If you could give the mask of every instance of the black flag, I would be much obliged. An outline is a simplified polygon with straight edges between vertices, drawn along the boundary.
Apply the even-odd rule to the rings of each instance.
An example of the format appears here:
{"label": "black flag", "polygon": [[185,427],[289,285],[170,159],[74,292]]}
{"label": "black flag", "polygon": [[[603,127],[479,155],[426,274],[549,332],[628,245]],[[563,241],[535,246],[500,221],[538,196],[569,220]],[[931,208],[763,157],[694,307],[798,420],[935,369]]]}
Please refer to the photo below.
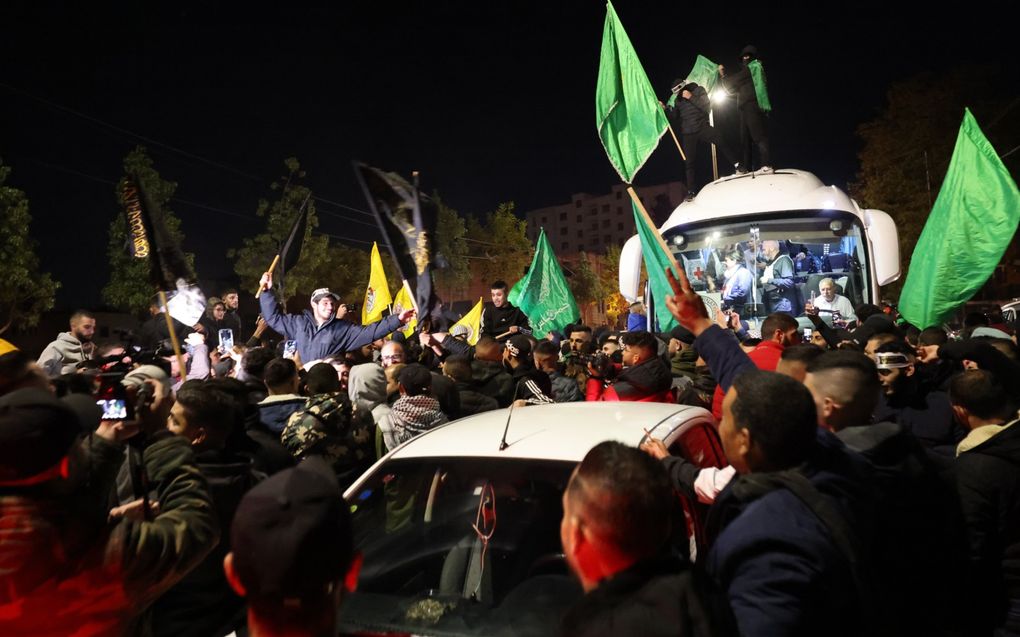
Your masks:
{"label": "black flag", "polygon": [[186,285],[194,284],[196,279],[195,274],[178,243],[172,240],[161,210],[144,188],[138,174],[129,174],[125,179],[121,193],[121,199],[125,209],[129,235],[128,245],[130,254],[136,258],[149,260],[149,280],[157,290],[169,291],[178,290],[178,280],[183,280]]}
{"label": "black flag", "polygon": [[288,236],[279,251],[280,261],[278,265],[279,273],[276,283],[280,292],[279,298],[283,298],[284,281],[286,273],[297,264],[301,253],[306,232],[308,215],[307,206],[312,192],[309,192],[301,206],[289,232]]}
{"label": "black flag", "polygon": [[379,224],[380,229],[403,279],[407,280],[414,294],[419,313],[419,324],[426,328],[431,324],[432,329],[441,329],[440,303],[434,292],[432,278],[432,269],[443,263],[442,258],[437,253],[435,232],[438,220],[438,208],[433,200],[418,192],[416,188],[395,173],[387,173],[355,161],[354,168],[371,210]]}

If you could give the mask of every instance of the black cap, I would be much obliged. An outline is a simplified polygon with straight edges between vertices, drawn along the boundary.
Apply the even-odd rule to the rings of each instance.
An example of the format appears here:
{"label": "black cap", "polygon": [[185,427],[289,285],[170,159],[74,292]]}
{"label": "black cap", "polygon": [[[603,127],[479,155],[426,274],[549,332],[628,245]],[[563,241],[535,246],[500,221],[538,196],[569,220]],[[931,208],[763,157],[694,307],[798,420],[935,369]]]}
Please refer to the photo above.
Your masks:
{"label": "black cap", "polygon": [[531,340],[526,335],[520,334],[515,334],[506,341],[506,346],[513,358],[521,359],[530,356],[532,352]]}
{"label": "black cap", "polygon": [[678,325],[671,329],[669,334],[671,338],[674,338],[688,345],[693,344],[695,340],[695,335],[691,332],[682,326]]}
{"label": "black cap", "polygon": [[24,480],[42,473],[58,464],[68,453],[80,434],[82,426],[75,412],[67,405],[56,398],[48,391],[36,388],[27,388],[14,391],[0,398],[0,483]]}
{"label": "black cap", "polygon": [[313,457],[292,468],[275,474],[248,491],[239,504],[232,522],[231,538],[234,566],[248,597],[286,600],[289,607],[303,600],[319,599],[332,592],[331,584],[342,578],[351,563],[353,548],[350,514],[332,470],[321,458]]}
{"label": "black cap", "polygon": [[400,385],[404,387],[408,394],[413,395],[418,395],[431,392],[432,379],[431,374],[427,368],[420,364],[416,363],[411,363],[402,368],[398,373],[397,380]]}

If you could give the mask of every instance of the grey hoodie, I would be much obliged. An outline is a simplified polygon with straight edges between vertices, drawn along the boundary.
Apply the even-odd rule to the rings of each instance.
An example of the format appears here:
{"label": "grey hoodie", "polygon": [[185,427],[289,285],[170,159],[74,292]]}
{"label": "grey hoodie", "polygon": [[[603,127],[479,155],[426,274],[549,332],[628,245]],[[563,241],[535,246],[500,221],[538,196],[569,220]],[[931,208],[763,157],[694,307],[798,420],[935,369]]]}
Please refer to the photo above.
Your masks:
{"label": "grey hoodie", "polygon": [[92,359],[96,348],[92,342],[82,343],[69,332],[63,332],[58,335],[57,339],[47,345],[38,359],[38,363],[49,377],[54,377],[75,372],[77,364]]}

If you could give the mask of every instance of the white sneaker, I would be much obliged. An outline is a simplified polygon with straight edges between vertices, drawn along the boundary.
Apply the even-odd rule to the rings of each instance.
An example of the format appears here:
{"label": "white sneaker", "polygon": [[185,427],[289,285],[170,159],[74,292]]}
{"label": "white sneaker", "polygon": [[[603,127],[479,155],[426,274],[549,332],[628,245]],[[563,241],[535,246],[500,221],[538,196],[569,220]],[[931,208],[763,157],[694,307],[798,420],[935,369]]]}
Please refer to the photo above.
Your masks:
{"label": "white sneaker", "polygon": [[739,162],[735,164],[735,174],[738,175],[746,175],[748,172]]}
{"label": "white sneaker", "polygon": [[765,174],[770,174],[774,173],[774,170],[772,166],[762,166],[759,170],[760,173]]}

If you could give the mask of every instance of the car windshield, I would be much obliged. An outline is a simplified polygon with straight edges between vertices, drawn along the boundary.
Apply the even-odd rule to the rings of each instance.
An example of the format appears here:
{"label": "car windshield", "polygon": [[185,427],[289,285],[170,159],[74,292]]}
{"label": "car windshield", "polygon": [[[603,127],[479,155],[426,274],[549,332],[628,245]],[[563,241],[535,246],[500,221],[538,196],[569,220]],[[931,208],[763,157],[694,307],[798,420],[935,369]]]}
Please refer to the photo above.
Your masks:
{"label": "car windshield", "polygon": [[[761,277],[770,260],[766,255],[767,242],[777,242],[779,253],[790,256],[794,267],[793,315],[803,314],[805,303],[819,294],[819,283],[828,278],[833,280],[836,293],[848,298],[852,307],[871,302],[867,245],[856,217],[849,213],[827,210],[806,210],[792,212],[742,217],[729,223],[723,222],[675,226],[662,233],[667,244],[685,269],[694,289],[720,306],[724,305],[722,296],[733,262],[751,271],[752,290],[739,303],[743,318],[763,318],[768,312],[762,297]],[[741,256],[727,264],[727,256]]]}
{"label": "car windshield", "polygon": [[344,633],[399,632],[446,635],[555,634],[563,612],[581,596],[581,589],[566,567],[560,543],[561,499],[575,462],[460,457],[394,460],[383,465],[347,500],[351,503],[356,548],[365,556],[357,591],[346,599],[341,615]]}

